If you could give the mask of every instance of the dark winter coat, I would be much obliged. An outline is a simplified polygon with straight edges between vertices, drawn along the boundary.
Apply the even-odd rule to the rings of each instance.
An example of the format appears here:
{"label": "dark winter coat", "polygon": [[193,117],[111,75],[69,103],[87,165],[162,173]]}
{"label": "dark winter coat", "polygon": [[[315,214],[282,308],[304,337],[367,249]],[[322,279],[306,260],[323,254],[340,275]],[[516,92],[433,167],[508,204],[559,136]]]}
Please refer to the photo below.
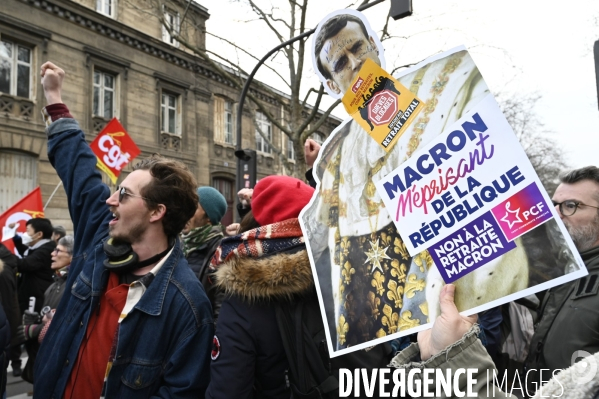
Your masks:
{"label": "dark winter coat", "polygon": [[[310,263],[305,247],[302,246],[293,250],[260,258],[235,258],[221,265],[216,272],[216,284],[224,289],[228,294],[221,307],[212,354],[211,381],[206,394],[206,398],[275,398],[286,399],[290,398],[291,392],[286,383],[285,372],[289,366],[276,318],[275,301],[300,300],[305,302],[318,301],[314,285]],[[361,351],[336,358],[347,367],[368,367],[361,363]],[[387,364],[391,357],[390,346],[385,344],[386,355],[383,364]]]}
{"label": "dark winter coat", "polygon": [[0,306],[0,397],[4,393],[6,386],[7,377],[8,355],[9,345],[11,338],[10,326],[8,322],[7,318],[2,306]]}
{"label": "dark winter coat", "polygon": [[17,286],[15,273],[12,267],[0,259],[0,304],[4,309],[8,321],[10,325],[11,336],[15,339],[17,327],[21,324],[21,315],[18,303],[17,294]]}
{"label": "dark winter coat", "polygon": [[51,284],[45,292],[43,302],[44,306],[48,306],[52,309],[56,309],[63,295],[66,285],[68,274],[64,273],[63,275],[54,274],[54,283]]}
{"label": "dark winter coat", "polygon": [[187,256],[187,260],[191,269],[201,282],[203,282],[211,260],[223,237],[221,236],[216,236],[206,242],[199,248],[190,252]]}
{"label": "dark winter coat", "polygon": [[12,261],[16,262],[17,272],[21,273],[21,277],[18,285],[18,299],[20,310],[23,311],[29,307],[29,297],[36,297],[35,311],[39,312],[42,307],[45,291],[53,281],[52,277],[54,272],[51,268],[51,253],[56,248],[56,243],[50,240],[39,247],[35,249],[30,249],[27,255],[20,259],[10,252],[4,245],[0,244],[0,257],[5,261]]}
{"label": "dark winter coat", "polygon": [[214,320],[217,320],[222,302],[224,299],[225,295],[223,291],[214,287],[208,271],[211,260],[223,237],[222,236],[218,236],[211,239],[198,249],[191,252],[187,255],[187,260],[191,269],[201,282],[204,288],[212,306]]}
{"label": "dark winter coat", "polygon": [[[540,319],[533,336],[527,362],[527,369],[564,369],[570,367],[577,351],[584,351],[591,354],[599,352],[599,246],[580,253],[590,275],[580,279],[552,288],[545,294],[539,313]],[[552,375],[548,371],[544,375]]]}

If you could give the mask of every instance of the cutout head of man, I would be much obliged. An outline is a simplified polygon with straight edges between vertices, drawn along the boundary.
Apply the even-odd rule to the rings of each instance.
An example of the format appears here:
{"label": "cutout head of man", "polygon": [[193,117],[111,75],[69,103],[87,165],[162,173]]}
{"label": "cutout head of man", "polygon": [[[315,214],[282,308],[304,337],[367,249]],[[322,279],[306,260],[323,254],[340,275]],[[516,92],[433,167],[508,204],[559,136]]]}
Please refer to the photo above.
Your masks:
{"label": "cutout head of man", "polygon": [[383,49],[376,35],[369,28],[365,19],[353,14],[344,13],[335,15],[325,20],[319,27],[314,43],[314,58],[316,67],[327,90],[332,96],[340,98],[347,90],[366,59],[370,58],[380,66],[384,67]]}

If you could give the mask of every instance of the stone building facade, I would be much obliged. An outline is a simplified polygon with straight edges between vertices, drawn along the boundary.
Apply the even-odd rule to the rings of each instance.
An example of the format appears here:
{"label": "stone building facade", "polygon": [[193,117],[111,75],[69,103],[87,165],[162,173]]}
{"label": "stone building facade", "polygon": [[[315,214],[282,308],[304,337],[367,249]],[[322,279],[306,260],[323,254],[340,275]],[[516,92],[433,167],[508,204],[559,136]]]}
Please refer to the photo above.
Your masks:
{"label": "stone building facade", "polygon": [[[41,110],[45,102],[39,80],[39,68],[45,61],[53,61],[68,72],[62,98],[80,123],[90,143],[112,117],[117,117],[142,151],[140,158],[158,153],[184,162],[193,172],[201,185],[212,185],[220,190],[234,209],[236,164],[235,151],[235,122],[239,92],[198,57],[173,39],[150,10],[142,9],[153,0],[2,0],[0,11],[0,212],[5,210],[35,187],[41,186],[44,204],[55,193],[48,204],[45,215],[55,223],[72,229],[64,190],[56,186],[61,182],[48,160]],[[281,163],[257,134],[249,113],[244,110],[242,148],[257,149],[258,178],[283,171]],[[205,22],[210,17],[207,9],[195,3],[186,11],[173,6],[172,0],[168,7],[163,6],[164,19],[176,25],[183,12],[196,26],[187,37],[193,45],[205,48]],[[271,114],[278,115],[281,111],[281,104],[287,100],[284,94],[261,85],[252,88],[252,92],[272,107]],[[257,114],[263,131],[270,133],[274,145],[282,148],[290,159],[303,154],[294,154],[285,136]],[[319,135],[324,139],[341,121],[330,117]],[[132,169],[129,164],[121,175],[121,179]],[[230,222],[232,215],[230,210],[224,222]],[[295,170],[294,174],[300,177],[304,171]]]}

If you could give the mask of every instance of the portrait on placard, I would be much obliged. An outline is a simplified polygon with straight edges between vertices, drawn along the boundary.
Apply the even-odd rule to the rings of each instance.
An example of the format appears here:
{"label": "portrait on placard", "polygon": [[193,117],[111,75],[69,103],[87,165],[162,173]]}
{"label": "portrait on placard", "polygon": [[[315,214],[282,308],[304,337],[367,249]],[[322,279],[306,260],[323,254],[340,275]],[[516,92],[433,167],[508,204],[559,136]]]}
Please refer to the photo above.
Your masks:
{"label": "portrait on placard", "polygon": [[[300,216],[314,272],[330,350],[333,357],[428,328],[438,311],[438,296],[444,283],[428,250],[411,255],[394,222],[395,213],[386,207],[375,185],[441,135],[451,126],[469,113],[491,94],[469,53],[462,47],[435,56],[393,76],[424,103],[424,107],[390,151],[386,152],[354,119],[345,120],[329,137],[322,147],[313,171],[317,185],[316,194]],[[574,272],[572,276],[584,273],[568,238],[564,238],[562,226],[553,218],[513,240],[516,248],[496,258],[477,273],[471,273],[455,282],[464,286],[456,291],[456,302],[460,310],[475,309],[503,298],[527,295],[527,290]],[[330,84],[328,89],[342,88],[342,79],[335,75],[323,76],[320,70],[319,76]],[[510,283],[498,284],[498,279],[510,279]],[[326,26],[327,16],[318,27]],[[511,129],[504,134],[513,134]]]}
{"label": "portrait on placard", "polygon": [[371,28],[367,20],[363,14],[354,10],[347,9],[336,11],[326,16],[317,27],[312,44],[312,51],[313,67],[328,94],[335,98],[341,98],[347,90],[366,59],[371,59],[378,65],[385,69],[384,49],[376,33]]}

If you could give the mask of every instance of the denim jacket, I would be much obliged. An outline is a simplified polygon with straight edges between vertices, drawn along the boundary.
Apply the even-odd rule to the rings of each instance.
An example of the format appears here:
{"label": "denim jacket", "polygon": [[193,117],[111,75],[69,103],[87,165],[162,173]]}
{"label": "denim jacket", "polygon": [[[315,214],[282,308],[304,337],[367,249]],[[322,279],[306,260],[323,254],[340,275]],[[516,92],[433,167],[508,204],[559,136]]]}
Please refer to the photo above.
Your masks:
{"label": "denim jacket", "polygon": [[[210,354],[213,335],[213,324],[210,304],[201,285],[189,267],[177,242],[171,254],[135,307],[121,323],[114,362],[106,383],[106,398],[202,398],[209,381]],[[106,257],[101,244],[108,236],[108,222],[113,217],[105,201],[110,195],[109,188],[102,183],[100,174],[96,169],[96,157],[85,140],[85,136],[74,119],[63,118],[52,123],[47,130],[49,159],[61,178],[66,192],[75,235],[75,250],[64,294],[38,354],[35,365],[34,386],[36,398],[62,398],[66,385],[73,370],[91,313],[96,310],[108,281],[109,273],[102,264]]]}

